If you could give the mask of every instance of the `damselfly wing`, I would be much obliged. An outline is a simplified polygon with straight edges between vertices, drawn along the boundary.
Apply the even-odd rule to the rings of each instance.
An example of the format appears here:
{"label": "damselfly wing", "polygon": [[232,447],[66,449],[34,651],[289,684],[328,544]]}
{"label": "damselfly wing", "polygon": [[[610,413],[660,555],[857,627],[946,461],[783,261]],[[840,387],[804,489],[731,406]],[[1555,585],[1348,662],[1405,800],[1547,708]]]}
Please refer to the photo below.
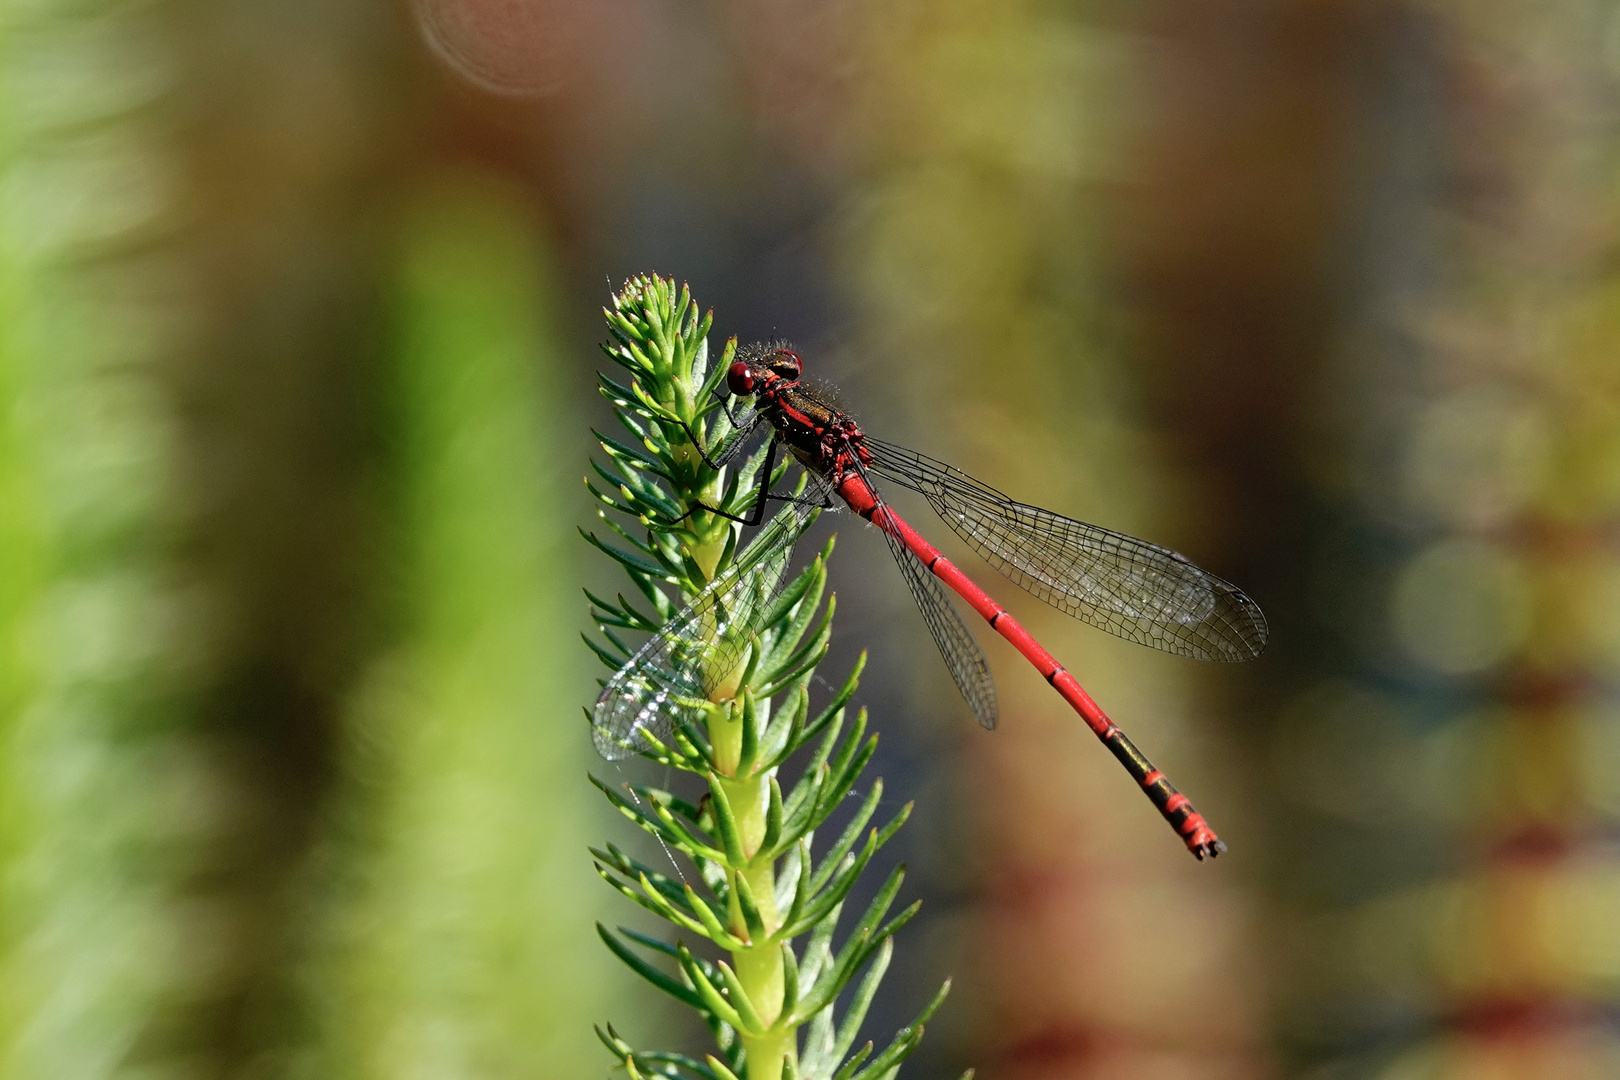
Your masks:
{"label": "damselfly wing", "polygon": [[816,508],[808,502],[789,502],[760,530],[741,554],[642,646],[605,684],[591,713],[594,748],[607,760],[621,760],[653,747],[645,736],[666,744],[674,727],[701,720],[708,700],[745,661],[747,647],[783,584],[796,541],[812,521]]}
{"label": "damselfly wing", "polygon": [[940,518],[977,553],[1010,580],[1064,613],[1129,641],[1204,661],[1244,661],[1259,656],[1269,633],[1259,607],[1240,590],[1170,549],[1017,501],[960,470],[909,449],[869,437],[864,440],[873,474],[922,494]]}

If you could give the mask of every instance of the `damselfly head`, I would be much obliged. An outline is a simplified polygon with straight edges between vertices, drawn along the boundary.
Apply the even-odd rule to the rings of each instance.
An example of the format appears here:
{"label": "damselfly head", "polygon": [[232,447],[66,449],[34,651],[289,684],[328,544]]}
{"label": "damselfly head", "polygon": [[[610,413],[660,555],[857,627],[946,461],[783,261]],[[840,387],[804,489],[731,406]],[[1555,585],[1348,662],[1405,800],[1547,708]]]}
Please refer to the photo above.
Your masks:
{"label": "damselfly head", "polygon": [[763,382],[768,382],[767,375],[773,375],[787,382],[797,382],[802,374],[803,366],[800,357],[783,341],[750,344],[739,350],[736,360],[727,371],[727,386],[734,395],[742,396],[755,393]]}

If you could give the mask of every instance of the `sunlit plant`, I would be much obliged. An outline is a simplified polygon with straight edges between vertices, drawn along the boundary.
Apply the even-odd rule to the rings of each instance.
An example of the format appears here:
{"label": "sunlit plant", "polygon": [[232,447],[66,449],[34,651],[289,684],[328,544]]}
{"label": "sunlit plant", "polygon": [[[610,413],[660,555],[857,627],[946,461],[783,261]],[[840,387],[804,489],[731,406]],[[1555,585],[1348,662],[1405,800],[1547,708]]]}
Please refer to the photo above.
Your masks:
{"label": "sunlit plant", "polygon": [[[707,790],[695,803],[655,787],[594,781],[614,805],[670,854],[662,868],[645,864],[615,844],[592,850],[601,876],[624,896],[671,924],[671,939],[597,926],[603,941],[624,963],[660,990],[698,1012],[714,1036],[716,1049],[703,1057],[635,1049],[610,1025],[597,1033],[632,1077],[720,1080],[884,1080],[915,1049],[950,983],[882,1051],[855,1038],[891,959],[894,935],[918,910],[917,902],[890,916],[904,876],[903,865],[892,868],[863,912],[840,934],[845,899],[912,810],[909,804],[881,825],[873,823],[884,790],[880,779],[861,791],[861,775],[877,747],[864,709],[848,717],[864,656],[830,699],[813,705],[809,685],[828,648],[835,600],[823,601],[831,542],[796,576],[758,559],[739,524],[699,506],[745,515],[766,459],[762,448],[732,467],[714,459],[734,431],[719,394],[737,341],[713,364],[706,345],[713,314],[701,314],[687,290],[656,276],[628,281],[605,312],[611,337],[603,351],[629,375],[624,382],[602,375],[601,388],[629,439],[597,434],[608,461],[592,463],[607,534],[585,536],[629,575],[637,600],[588,595],[601,639],[587,642],[611,672],[623,669],[640,647],[629,635],[657,634],[718,579],[749,576],[763,607],[743,641],[718,636],[677,659],[681,669],[708,667],[712,689],[692,700],[690,687],[667,688],[686,703],[669,724],[636,729],[624,750],[696,777]],[[815,833],[846,800],[859,804],[838,836],[825,843]],[[795,521],[777,517],[775,542]],[[772,486],[786,482],[786,464],[779,466]]]}

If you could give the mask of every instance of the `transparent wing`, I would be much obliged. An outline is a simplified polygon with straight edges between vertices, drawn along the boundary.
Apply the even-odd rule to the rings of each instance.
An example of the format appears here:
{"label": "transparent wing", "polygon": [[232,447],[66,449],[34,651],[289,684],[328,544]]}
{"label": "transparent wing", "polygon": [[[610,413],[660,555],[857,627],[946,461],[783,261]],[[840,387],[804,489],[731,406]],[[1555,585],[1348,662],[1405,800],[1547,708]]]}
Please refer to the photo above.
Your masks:
{"label": "transparent wing", "polygon": [[1262,653],[1269,631],[1259,607],[1238,588],[1203,570],[1172,550],[1013,500],[958,469],[905,448],[868,438],[864,445],[872,452],[871,472],[924,495],[938,515],[969,545],[1013,582],[1067,614],[1130,641],[1202,660],[1235,661],[1252,659]]}
{"label": "transparent wing", "polygon": [[[995,688],[985,657],[937,578],[903,542],[886,531],[881,530],[934,641],[954,681],[982,727],[993,730],[998,724],[998,708]],[[881,496],[872,488],[881,505]]]}
{"label": "transparent wing", "polygon": [[595,748],[607,760],[622,760],[647,749],[642,730],[665,743],[676,724],[700,720],[706,700],[739,666],[749,639],[780,589],[796,542],[813,518],[816,506],[791,501],[759,531],[744,552],[643,645],[605,685],[592,710],[592,729]]}

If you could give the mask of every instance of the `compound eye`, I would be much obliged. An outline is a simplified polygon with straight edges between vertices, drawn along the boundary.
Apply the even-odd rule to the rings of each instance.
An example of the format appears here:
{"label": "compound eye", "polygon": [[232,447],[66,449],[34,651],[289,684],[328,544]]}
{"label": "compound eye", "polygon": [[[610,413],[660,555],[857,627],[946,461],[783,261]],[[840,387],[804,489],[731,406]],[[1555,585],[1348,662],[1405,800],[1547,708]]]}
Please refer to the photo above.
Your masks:
{"label": "compound eye", "polygon": [[796,381],[802,373],[802,362],[796,353],[787,349],[777,349],[773,355],[769,365],[772,371],[788,381]]}
{"label": "compound eye", "polygon": [[741,396],[753,393],[755,382],[754,375],[746,362],[740,360],[733,363],[728,370],[727,380],[729,388],[733,395]]}

